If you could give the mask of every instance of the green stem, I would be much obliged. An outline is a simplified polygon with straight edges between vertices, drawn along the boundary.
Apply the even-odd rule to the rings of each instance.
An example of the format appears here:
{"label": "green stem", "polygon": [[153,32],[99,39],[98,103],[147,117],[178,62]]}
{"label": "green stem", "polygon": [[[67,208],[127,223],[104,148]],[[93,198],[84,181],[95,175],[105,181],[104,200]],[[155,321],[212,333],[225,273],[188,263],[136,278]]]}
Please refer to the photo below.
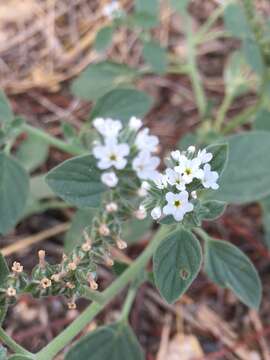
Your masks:
{"label": "green stem", "polygon": [[81,147],[66,143],[65,141],[58,139],[43,131],[42,129],[36,128],[32,126],[27,124],[23,124],[21,128],[23,132],[36,136],[43,140],[50,145],[51,145],[62,151],[69,153],[73,155],[81,155],[86,152],[82,147]]}
{"label": "green stem", "polygon": [[194,39],[194,35],[192,30],[192,26],[190,16],[186,13],[183,17],[184,22],[184,26],[186,34],[188,52],[187,50],[188,62],[188,66],[189,74],[194,92],[195,94],[196,102],[198,106],[199,113],[201,117],[205,116],[207,106],[207,102],[200,76],[197,66],[196,57],[196,49]]}
{"label": "green stem", "polygon": [[87,299],[97,303],[101,305],[103,305],[105,302],[105,298],[103,293],[96,291],[94,291],[87,287],[84,288],[84,293],[83,297]]}
{"label": "green stem", "polygon": [[120,320],[127,323],[129,315],[131,307],[135,299],[138,287],[137,286],[133,286],[131,285],[123,307],[121,315],[121,319]]}
{"label": "green stem", "polygon": [[208,241],[209,239],[209,237],[207,233],[201,228],[194,228],[193,231],[205,241]]}
{"label": "green stem", "polygon": [[165,236],[170,230],[170,226],[166,226],[159,231],[143,252],[125,272],[118,278],[102,293],[104,300],[104,304],[99,304],[95,302],[88,306],[84,312],[71,324],[50,343],[39,352],[36,356],[35,360],[50,360],[62,349],[99,313],[124,287],[137,276],[141,269],[145,267],[147,263]]}
{"label": "green stem", "polygon": [[0,327],[0,339],[12,350],[16,353],[26,355],[32,357],[30,358],[34,358],[34,355],[26,350],[14,341],[3,329],[3,328]]}
{"label": "green stem", "polygon": [[220,131],[225,118],[226,114],[230,107],[233,100],[234,96],[233,92],[226,92],[225,96],[221,105],[218,111],[215,123],[215,127],[218,132]]}

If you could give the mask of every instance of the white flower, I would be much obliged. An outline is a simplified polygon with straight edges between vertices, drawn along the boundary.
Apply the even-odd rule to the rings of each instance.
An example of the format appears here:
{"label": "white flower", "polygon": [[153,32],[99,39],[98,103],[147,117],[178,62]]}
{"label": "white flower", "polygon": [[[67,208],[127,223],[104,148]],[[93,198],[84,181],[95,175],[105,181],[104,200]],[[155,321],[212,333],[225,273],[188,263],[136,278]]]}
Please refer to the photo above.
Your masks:
{"label": "white flower", "polygon": [[210,153],[207,153],[207,150],[205,149],[201,150],[199,150],[198,153],[197,158],[200,160],[201,164],[207,163],[211,161],[213,157],[214,156]]}
{"label": "white flower", "polygon": [[142,126],[143,124],[142,120],[133,116],[134,117],[131,117],[129,121],[129,125],[130,129],[134,130],[135,131],[139,130]]}
{"label": "white flower", "polygon": [[157,150],[157,147],[159,143],[158,137],[157,137],[153,135],[149,135],[149,128],[145,128],[139,132],[135,140],[135,143],[138,149],[141,150],[146,150],[150,152],[153,152]]}
{"label": "white flower", "polygon": [[205,188],[211,188],[215,190],[219,188],[219,186],[217,183],[217,181],[219,177],[218,173],[215,171],[211,171],[211,167],[209,164],[205,164],[203,169],[204,173],[204,175],[202,179],[202,183]]}
{"label": "white flower", "polygon": [[114,172],[104,172],[101,176],[101,181],[106,185],[109,187],[114,187],[116,186],[118,182],[118,178]]}
{"label": "white flower", "polygon": [[105,16],[111,19],[115,17],[119,13],[120,9],[120,5],[119,5],[118,1],[110,1],[112,2],[104,6],[102,11],[104,16]]}
{"label": "white flower", "polygon": [[152,209],[151,214],[151,215],[154,220],[157,220],[161,217],[162,211],[160,207],[156,207]]}
{"label": "white flower", "polygon": [[177,166],[173,169],[177,172],[178,172],[183,175],[183,178],[186,184],[188,184],[192,182],[194,178],[202,179],[203,175],[203,170],[199,168],[201,163],[198,158],[190,159],[185,158],[187,157],[182,156],[179,166]]}
{"label": "white flower", "polygon": [[175,186],[179,190],[185,190],[185,181],[182,175],[182,174],[179,173],[170,168],[167,168],[166,171],[167,180],[170,185]]}
{"label": "white flower", "polygon": [[167,188],[168,184],[167,181],[167,177],[164,175],[160,173],[157,173],[155,177],[152,179],[155,184],[157,188],[161,190]]}
{"label": "white flower", "polygon": [[118,120],[113,120],[109,118],[107,119],[100,118],[96,118],[93,122],[93,125],[100,134],[105,137],[109,137],[116,138],[122,128],[122,123]]}
{"label": "white flower", "polygon": [[193,204],[188,201],[188,196],[189,196],[187,191],[183,191],[177,194],[170,192],[169,191],[166,195],[167,205],[163,206],[163,211],[165,215],[172,215],[176,221],[181,221],[184,217],[184,215],[188,212],[190,212],[194,209]]}
{"label": "white flower", "polygon": [[127,162],[125,158],[129,153],[129,145],[125,143],[118,144],[114,138],[107,138],[104,145],[100,145],[93,148],[93,154],[99,161],[97,165],[99,169],[107,169],[111,167],[115,167],[117,169],[122,169],[126,166]]}
{"label": "white flower", "polygon": [[151,156],[150,152],[148,151],[141,151],[133,161],[132,164],[133,169],[136,171],[138,177],[145,180],[149,179],[150,180],[156,176],[157,172],[157,168],[161,160],[157,157]]}

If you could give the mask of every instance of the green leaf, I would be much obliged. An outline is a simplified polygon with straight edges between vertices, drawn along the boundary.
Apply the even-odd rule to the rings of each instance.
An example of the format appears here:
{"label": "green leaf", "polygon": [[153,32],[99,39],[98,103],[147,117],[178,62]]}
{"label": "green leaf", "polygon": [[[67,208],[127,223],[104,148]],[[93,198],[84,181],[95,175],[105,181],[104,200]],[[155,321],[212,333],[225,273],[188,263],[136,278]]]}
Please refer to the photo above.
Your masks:
{"label": "green leaf", "polygon": [[67,254],[71,252],[74,248],[74,247],[78,245],[81,240],[83,231],[87,226],[91,225],[92,220],[94,215],[95,215],[96,211],[95,209],[91,209],[89,210],[78,210],[72,220],[71,226],[69,230],[67,232],[65,236],[64,243],[64,249]]}
{"label": "green leaf", "polygon": [[72,84],[71,90],[74,95],[87,100],[96,100],[103,96],[103,95],[121,85],[127,85],[131,83],[136,76],[137,72],[136,70],[132,69],[125,65],[111,62],[102,62],[97,64],[92,64],[87,67]]}
{"label": "green leaf", "polygon": [[11,356],[7,359],[10,360],[31,360],[35,359],[33,357],[29,357],[25,355],[17,354],[15,354]]}
{"label": "green leaf", "polygon": [[36,169],[46,161],[48,155],[49,149],[48,144],[42,140],[38,137],[33,135],[29,135],[27,139],[23,141],[18,150],[16,154],[16,158],[18,159],[20,163],[26,170],[30,172]]}
{"label": "green leaf", "polygon": [[142,0],[135,0],[135,9],[137,13],[145,13],[149,14],[153,16],[157,16],[159,11],[159,0],[146,0],[148,1]]}
{"label": "green leaf", "polygon": [[257,130],[270,131],[270,111],[266,109],[260,109],[256,114],[253,125],[254,129]]}
{"label": "green leaf", "polygon": [[143,56],[145,60],[157,74],[162,74],[166,73],[168,62],[166,49],[161,47],[159,44],[153,41],[149,41],[144,43],[143,52]]}
{"label": "green leaf", "polygon": [[226,90],[226,93],[230,94],[234,97],[240,96],[246,93],[250,90],[251,85],[249,77],[250,77],[250,70],[245,59],[243,55],[240,51],[235,51],[230,57],[226,65],[224,72],[224,78]]}
{"label": "green leaf", "polygon": [[6,261],[3,255],[0,252],[0,287],[5,283],[6,279],[9,274],[9,269],[7,265]]}
{"label": "green leaf", "polygon": [[247,62],[250,66],[252,70],[253,70],[261,76],[263,76],[264,71],[265,67],[263,59],[260,48],[255,39],[253,39],[247,38],[243,40],[242,47],[243,53],[245,56]]}
{"label": "green leaf", "polygon": [[85,155],[83,156],[75,157],[64,162],[50,171],[46,177],[46,181],[53,191],[60,197],[67,202],[79,208],[86,208],[97,207],[100,205],[101,195],[107,188],[100,182],[100,171],[95,167],[96,161],[92,155]]}
{"label": "green leaf", "polygon": [[128,221],[127,221],[123,224],[122,235],[123,239],[129,243],[127,244],[131,244],[136,242],[141,239],[146,232],[150,230],[153,223],[151,217],[147,217],[143,220],[132,219]]}
{"label": "green leaf", "polygon": [[4,346],[0,345],[0,360],[7,360],[7,350]]}
{"label": "green leaf", "polygon": [[227,139],[229,146],[229,154],[227,166],[220,181],[220,188],[209,196],[212,198],[230,203],[243,204],[262,199],[270,193],[270,157],[265,155],[270,153],[270,133],[261,131],[250,131],[228,137]]}
{"label": "green leaf", "polygon": [[68,352],[65,357],[65,360],[76,360],[80,359],[95,360],[118,360],[122,359],[135,360],[143,360],[144,356],[141,348],[131,328],[125,323],[116,323],[105,327],[101,327],[85,336],[74,345]]}
{"label": "green leaf", "polygon": [[0,92],[0,124],[2,123],[6,123],[11,122],[14,118],[14,116],[9,102],[8,99],[5,94],[1,89]]}
{"label": "green leaf", "polygon": [[163,298],[169,303],[175,302],[188,288],[196,277],[200,269],[202,260],[202,254],[200,245],[197,239],[189,231],[182,229],[171,232],[167,237],[166,237],[158,248],[154,255],[153,261],[155,282]]}
{"label": "green leaf", "polygon": [[210,163],[211,165],[211,170],[218,172],[220,176],[221,175],[226,167],[228,159],[228,145],[227,143],[219,144],[211,145],[206,148],[207,150],[208,151],[212,153],[213,157]]}
{"label": "green leaf", "polygon": [[172,7],[175,11],[179,11],[181,13],[186,11],[189,4],[190,0],[170,0],[170,3]]}
{"label": "green leaf", "polygon": [[21,166],[18,161],[2,152],[0,154],[0,224],[0,233],[5,234],[11,229],[12,229],[23,213],[26,204],[29,191],[29,180],[28,176],[25,171]]}
{"label": "green leaf", "polygon": [[96,37],[94,45],[95,50],[102,52],[106,50],[111,44],[112,43],[113,31],[114,30],[112,26],[107,26],[100,29],[97,34]]}
{"label": "green leaf", "polygon": [[200,206],[198,215],[201,221],[202,220],[214,220],[221,216],[224,212],[226,207],[226,203],[220,201],[214,200],[209,200],[207,201],[203,201]]}
{"label": "green leaf", "polygon": [[262,220],[264,232],[264,237],[263,239],[264,243],[269,250],[270,248],[270,196],[267,196],[267,197],[261,200],[260,203],[262,210]]}
{"label": "green leaf", "polygon": [[91,114],[91,119],[99,117],[110,117],[116,119],[121,119],[122,121],[126,121],[132,116],[143,117],[150,109],[152,105],[152,99],[150,96],[143,92],[131,89],[117,89],[111,91],[98,100]]}
{"label": "green leaf", "polygon": [[225,7],[224,14],[224,23],[226,30],[234,36],[234,37],[241,38],[251,37],[252,35],[250,28],[243,9],[242,6],[236,3],[231,3]]}
{"label": "green leaf", "polygon": [[261,284],[257,271],[246,255],[239,249],[235,246],[225,241],[210,239],[206,243],[205,270],[210,279],[222,287],[230,288],[240,300],[249,307],[258,309],[260,304],[262,291]]}
{"label": "green leaf", "polygon": [[128,16],[127,21],[128,19],[128,24],[130,28],[139,28],[140,30],[144,29],[145,30],[149,30],[158,26],[158,19],[157,17],[145,12],[137,12]]}

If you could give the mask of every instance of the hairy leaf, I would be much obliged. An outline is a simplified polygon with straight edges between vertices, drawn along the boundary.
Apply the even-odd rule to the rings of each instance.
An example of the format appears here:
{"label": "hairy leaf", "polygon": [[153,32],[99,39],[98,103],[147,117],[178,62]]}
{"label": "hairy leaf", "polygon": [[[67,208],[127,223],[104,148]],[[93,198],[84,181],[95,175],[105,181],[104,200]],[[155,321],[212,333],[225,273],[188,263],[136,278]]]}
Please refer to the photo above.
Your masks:
{"label": "hairy leaf", "polygon": [[196,277],[201,267],[202,255],[201,248],[199,243],[192,233],[183,229],[172,231],[167,237],[166,237],[158,248],[154,255],[153,261],[154,263],[154,272],[155,282],[163,298],[169,303],[175,302],[188,288]]}

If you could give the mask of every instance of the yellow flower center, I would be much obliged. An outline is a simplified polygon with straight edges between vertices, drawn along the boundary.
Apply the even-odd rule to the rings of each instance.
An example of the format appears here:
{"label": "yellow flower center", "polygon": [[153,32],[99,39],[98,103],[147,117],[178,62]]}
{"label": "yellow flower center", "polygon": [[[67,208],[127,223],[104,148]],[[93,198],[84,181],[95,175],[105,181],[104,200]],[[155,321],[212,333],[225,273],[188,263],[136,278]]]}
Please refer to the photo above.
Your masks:
{"label": "yellow flower center", "polygon": [[112,161],[116,161],[117,157],[115,154],[111,154],[110,157],[111,162]]}
{"label": "yellow flower center", "polygon": [[181,206],[181,201],[177,200],[174,201],[174,206],[178,208],[179,207]]}
{"label": "yellow flower center", "polygon": [[192,171],[190,168],[186,168],[185,171],[186,175],[191,175]]}

